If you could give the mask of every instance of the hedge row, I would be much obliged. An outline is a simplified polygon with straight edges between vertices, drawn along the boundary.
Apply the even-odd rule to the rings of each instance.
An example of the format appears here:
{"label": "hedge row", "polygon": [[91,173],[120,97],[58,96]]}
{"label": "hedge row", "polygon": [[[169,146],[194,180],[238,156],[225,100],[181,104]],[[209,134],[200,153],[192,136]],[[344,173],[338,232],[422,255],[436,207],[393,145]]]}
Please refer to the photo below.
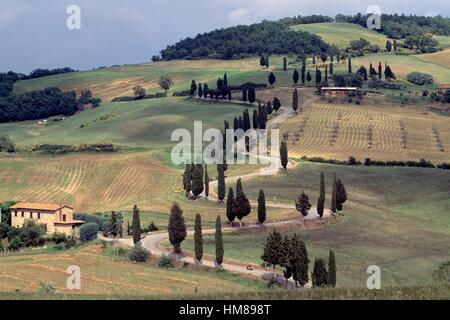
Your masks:
{"label": "hedge row", "polygon": [[144,97],[125,96],[121,97],[116,97],[111,100],[111,102],[126,102],[142,100],[148,99],[163,98],[167,97],[167,92],[158,92],[154,94],[149,94],[144,96]]}

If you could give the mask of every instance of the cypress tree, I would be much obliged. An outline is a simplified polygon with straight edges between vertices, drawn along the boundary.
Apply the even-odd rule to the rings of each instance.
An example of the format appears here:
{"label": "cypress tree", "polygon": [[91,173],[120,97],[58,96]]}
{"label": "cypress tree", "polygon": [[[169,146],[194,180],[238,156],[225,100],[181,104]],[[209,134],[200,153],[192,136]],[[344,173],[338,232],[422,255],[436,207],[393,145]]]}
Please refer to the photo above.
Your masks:
{"label": "cypress tree", "polygon": [[187,234],[186,227],[183,215],[183,210],[179,206],[177,202],[174,202],[172,206],[169,218],[168,230],[169,236],[169,240],[174,249],[174,253],[181,253],[181,243],[185,239]]}
{"label": "cypress tree", "polygon": [[132,231],[130,224],[128,220],[127,222],[127,235],[130,236],[132,232],[131,229]]}
{"label": "cypress tree", "polygon": [[258,197],[258,220],[260,224],[263,224],[265,222],[266,218],[266,208],[265,195],[263,190],[261,189],[260,189]]}
{"label": "cypress tree", "polygon": [[328,84],[328,65],[326,65],[325,68],[325,83]]}
{"label": "cypress tree", "polygon": [[265,64],[266,68],[269,68],[270,64],[269,57],[267,54],[265,57]]}
{"label": "cypress tree", "polygon": [[332,287],[336,287],[337,273],[336,262],[335,255],[333,251],[334,250],[329,250],[328,270],[328,285]]}
{"label": "cypress tree", "polygon": [[247,97],[247,90],[245,87],[242,91],[242,101],[245,103],[246,102],[248,98]]}
{"label": "cypress tree", "polygon": [[283,57],[283,67],[284,71],[287,71],[287,57]]}
{"label": "cypress tree", "polygon": [[306,79],[308,82],[309,83],[312,79],[312,77],[309,70],[308,70],[307,74]]}
{"label": "cypress tree", "polygon": [[309,211],[311,208],[311,204],[310,204],[308,195],[306,195],[303,191],[297,198],[295,203],[297,211],[301,212],[302,216],[305,217],[307,216]]}
{"label": "cypress tree", "polygon": [[116,237],[118,235],[119,231],[119,225],[117,219],[117,217],[114,211],[112,211],[111,216],[109,229],[110,233],[113,237]]}
{"label": "cypress tree", "polygon": [[276,266],[282,262],[283,255],[282,246],[282,237],[280,233],[275,230],[269,234],[266,241],[263,254],[261,257],[262,260],[269,264],[273,266],[274,274],[274,281],[276,281]]}
{"label": "cypress tree", "polygon": [[381,62],[379,62],[378,69],[378,75],[379,79],[382,79],[382,66]]}
{"label": "cypress tree", "polygon": [[330,62],[329,66],[330,74],[331,75],[333,75],[334,71],[334,66],[333,62]]}
{"label": "cypress tree", "polygon": [[224,73],[223,82],[223,87],[224,89],[228,89],[228,84],[227,73]]}
{"label": "cypress tree", "polygon": [[273,111],[272,102],[269,100],[266,105],[267,114],[271,114]]}
{"label": "cypress tree", "polygon": [[204,167],[200,164],[196,164],[194,167],[193,179],[192,186],[192,192],[195,197],[198,197],[204,190],[203,168]]}
{"label": "cypress tree", "polygon": [[314,66],[316,63],[316,58],[314,53],[312,56],[312,62]]}
{"label": "cypress tree", "polygon": [[250,129],[251,129],[251,125],[249,112],[247,108],[244,112],[243,125],[244,123],[244,131],[246,131]]}
{"label": "cypress tree", "polygon": [[224,168],[223,164],[217,164],[218,178],[218,200],[222,203],[225,197],[225,179]]}
{"label": "cypress tree", "polygon": [[230,187],[229,190],[226,205],[226,214],[228,221],[230,224],[235,220],[236,216],[233,210],[234,199],[234,195],[233,188]]}
{"label": "cypress tree", "polygon": [[320,217],[321,219],[323,216],[326,198],[325,191],[325,177],[323,172],[321,172],[320,179],[320,188],[318,201],[317,208],[318,214]]}
{"label": "cypress tree", "polygon": [[282,243],[282,253],[280,261],[280,266],[284,268],[283,272],[285,279],[285,288],[287,288],[288,282],[291,277],[293,274],[293,267],[291,263],[291,258],[293,254],[292,242],[290,238],[286,235],[285,236]]}
{"label": "cypress tree", "polygon": [[305,83],[305,79],[306,75],[305,76],[306,70],[306,62],[304,58],[302,62],[301,75],[301,80],[303,85]]}
{"label": "cypress tree", "polygon": [[299,79],[299,74],[297,70],[298,69],[294,69],[293,74],[293,83],[296,84],[298,83]]}
{"label": "cypress tree", "polygon": [[244,129],[244,124],[242,116],[241,115],[238,119],[238,126],[240,129]]}
{"label": "cypress tree", "polygon": [[273,108],[277,113],[278,111],[281,107],[281,101],[276,97],[274,97],[272,105],[273,105]]}
{"label": "cypress tree", "polygon": [[140,217],[140,213],[138,208],[137,205],[134,205],[133,210],[132,226],[133,240],[133,244],[140,242],[141,238],[141,230]]}
{"label": "cypress tree", "polygon": [[195,220],[194,231],[194,235],[195,255],[195,259],[199,261],[199,263],[202,259],[203,255],[203,242],[202,231],[201,216],[200,214],[196,214]]}
{"label": "cypress tree", "polygon": [[224,255],[224,251],[222,233],[222,227],[220,215],[218,215],[216,219],[215,234],[215,248],[216,260],[215,260],[218,266],[222,265]]}
{"label": "cypress tree", "polygon": [[195,94],[197,90],[197,86],[195,80],[192,80],[191,84],[190,93],[191,97],[195,96]]}
{"label": "cypress tree", "polygon": [[201,98],[203,97],[203,88],[201,83],[199,83],[198,88],[198,97]]}
{"label": "cypress tree", "polygon": [[233,212],[238,219],[241,225],[242,219],[250,214],[251,210],[251,206],[249,201],[244,192],[242,187],[242,183],[241,178],[237,180],[236,192],[236,196],[233,203]]}
{"label": "cypress tree", "polygon": [[398,49],[398,43],[396,39],[395,38],[393,43],[394,49],[394,51],[397,51]]}
{"label": "cypress tree", "polygon": [[372,62],[371,61],[369,69],[369,73],[370,77],[376,76],[377,74],[377,73],[374,67],[373,66]]}
{"label": "cypress tree", "polygon": [[335,174],[333,181],[332,189],[331,202],[331,211],[334,213],[338,212],[337,211],[337,179]]}
{"label": "cypress tree", "polygon": [[252,120],[253,124],[253,129],[258,129],[259,126],[258,113],[256,109],[254,110],[253,111],[253,116]]}
{"label": "cypress tree", "polygon": [[205,83],[203,87],[203,97],[206,99],[208,97],[209,91],[208,85]]}
{"label": "cypress tree", "polygon": [[316,66],[316,78],[315,76],[316,85],[320,84],[322,80],[321,72]]}
{"label": "cypress tree", "polygon": [[309,282],[309,278],[308,274],[309,266],[309,262],[308,253],[304,241],[300,239],[298,235],[295,233],[291,241],[294,249],[293,252],[292,262],[293,266],[293,277],[295,281],[299,283],[302,287]]}
{"label": "cypress tree", "polygon": [[233,121],[233,127],[235,131],[239,129],[239,123],[238,118],[235,117]]}
{"label": "cypress tree", "polygon": [[387,65],[385,69],[385,78],[388,79],[394,79],[396,78],[389,65]]}
{"label": "cypress tree", "polygon": [[266,61],[264,55],[261,55],[260,60],[260,64],[262,67],[266,66]]}
{"label": "cypress tree", "polygon": [[272,84],[273,86],[276,81],[276,78],[273,72],[271,72],[268,77],[268,81],[272,87]]}
{"label": "cypress tree", "polygon": [[365,80],[363,81],[367,81],[368,80],[367,69],[363,66],[362,66],[358,69],[357,74],[359,75]]}
{"label": "cypress tree", "polygon": [[287,170],[288,160],[288,150],[287,145],[285,141],[281,141],[280,146],[280,160],[281,164],[285,171]]}
{"label": "cypress tree", "polygon": [[298,92],[296,88],[295,88],[293,92],[292,105],[293,109],[297,115],[298,105]]}
{"label": "cypress tree", "polygon": [[259,109],[258,113],[259,123],[259,129],[264,130],[266,129],[267,116],[267,112],[266,107],[262,106]]}
{"label": "cypress tree", "polygon": [[348,59],[348,73],[351,74],[352,72],[352,60],[350,56]]}
{"label": "cypress tree", "polygon": [[230,88],[228,88],[227,93],[227,97],[230,102],[232,99],[232,92]]}
{"label": "cypress tree", "polygon": [[313,287],[326,287],[328,284],[328,273],[326,265],[326,261],[324,259],[318,258],[320,259],[315,259],[313,271],[312,276]]}
{"label": "cypress tree", "polygon": [[207,165],[205,163],[204,180],[204,185],[205,197],[208,198],[209,196],[209,178],[207,169]]}
{"label": "cypress tree", "polygon": [[386,43],[386,50],[389,52],[393,51],[392,50],[392,44],[390,40],[387,40]]}
{"label": "cypress tree", "polygon": [[248,100],[252,105],[256,100],[256,93],[255,88],[251,87],[249,87],[248,90]]}
{"label": "cypress tree", "polygon": [[341,211],[342,210],[342,206],[347,200],[347,195],[345,187],[341,179],[339,177],[336,181],[336,206],[337,210]]}

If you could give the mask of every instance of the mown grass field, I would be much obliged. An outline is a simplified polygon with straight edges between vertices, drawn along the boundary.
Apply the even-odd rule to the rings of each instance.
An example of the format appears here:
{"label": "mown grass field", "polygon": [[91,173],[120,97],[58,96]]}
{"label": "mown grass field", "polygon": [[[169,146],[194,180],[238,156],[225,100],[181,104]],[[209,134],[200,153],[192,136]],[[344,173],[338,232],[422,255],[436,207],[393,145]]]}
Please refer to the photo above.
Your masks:
{"label": "mown grass field", "polygon": [[[440,51],[435,53],[427,54],[419,56],[422,60],[436,64],[448,69],[450,69],[450,49],[445,49],[447,50]],[[450,46],[450,41],[449,44]]]}
{"label": "mown grass field", "polygon": [[[325,172],[327,198],[326,207],[330,207],[331,182],[335,171],[345,182],[349,201],[344,205],[344,216],[339,218],[339,223],[327,224],[323,227],[305,228],[297,225],[276,228],[283,233],[299,233],[306,243],[311,261],[311,267],[315,257],[328,257],[328,250],[332,248],[336,252],[338,273],[338,287],[365,287],[367,278],[366,270],[369,265],[379,265],[382,273],[382,287],[395,286],[427,285],[432,283],[431,273],[443,262],[450,258],[450,224],[448,192],[450,185],[450,173],[444,170],[404,168],[349,167],[300,162],[296,169],[279,176],[254,179],[244,184],[245,191],[252,198],[256,198],[259,187],[264,189],[268,202],[276,196],[278,202],[294,203],[296,195],[304,190],[308,194],[313,205],[317,202],[320,172]],[[225,258],[259,265],[267,233],[273,229],[269,227],[224,234]],[[205,253],[214,256],[214,237],[209,235],[205,237]],[[191,239],[184,242],[183,247],[189,250],[193,250],[193,243]]]}
{"label": "mown grass field", "polygon": [[363,38],[367,40],[372,44],[378,45],[382,48],[386,46],[387,37],[379,33],[355,24],[347,23],[315,23],[313,24],[305,24],[292,26],[291,28],[296,31],[305,31],[316,34],[321,37],[323,40],[340,48],[345,48],[349,46],[351,41]]}
{"label": "mown grass field", "polygon": [[[379,97],[366,97],[361,105],[344,101],[335,101],[331,103],[326,99],[322,100],[316,100],[301,113],[288,119],[280,128],[281,134],[289,133],[288,144],[290,156],[297,157],[303,156],[345,160],[351,155],[362,161],[366,158],[381,160],[418,160],[425,158],[437,163],[448,162],[450,158],[450,118],[429,112],[424,115],[424,109],[419,106],[403,106],[395,104]],[[442,149],[433,130],[436,129],[442,142]],[[405,147],[403,137],[405,131],[407,138]],[[372,133],[372,141],[369,138],[370,129]],[[403,122],[405,130],[400,129]]]}
{"label": "mown grass field", "polygon": [[[100,297],[107,300],[109,296],[136,297],[145,297],[154,299],[169,298],[179,298],[186,295],[201,296],[208,294],[251,292],[263,287],[263,283],[256,280],[205,268],[197,269],[193,266],[169,268],[162,268],[157,266],[158,258],[153,258],[146,264],[134,264],[128,260],[129,249],[118,256],[117,249],[111,248],[104,250],[101,245],[93,244],[67,251],[59,251],[44,253],[37,253],[6,255],[0,256],[0,266],[2,270],[0,277],[0,291],[27,294],[37,293],[40,282],[52,283],[56,289],[59,296],[76,298],[78,295],[83,296]],[[65,272],[70,265],[78,265],[81,270],[81,290],[67,290],[66,282],[69,275]]]}

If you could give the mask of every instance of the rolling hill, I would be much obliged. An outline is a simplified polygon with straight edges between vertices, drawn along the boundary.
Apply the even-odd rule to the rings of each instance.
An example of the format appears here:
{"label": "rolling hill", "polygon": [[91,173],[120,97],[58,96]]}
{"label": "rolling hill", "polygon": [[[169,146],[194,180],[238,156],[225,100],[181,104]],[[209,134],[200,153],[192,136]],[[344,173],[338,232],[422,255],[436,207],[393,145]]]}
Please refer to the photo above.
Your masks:
{"label": "rolling hill", "polygon": [[376,44],[383,48],[385,48],[387,37],[379,33],[355,24],[347,23],[315,23],[313,24],[303,24],[291,26],[291,29],[296,31],[300,30],[305,31],[319,35],[323,40],[340,48],[344,48],[348,47],[351,41],[363,38],[367,40],[372,44]]}

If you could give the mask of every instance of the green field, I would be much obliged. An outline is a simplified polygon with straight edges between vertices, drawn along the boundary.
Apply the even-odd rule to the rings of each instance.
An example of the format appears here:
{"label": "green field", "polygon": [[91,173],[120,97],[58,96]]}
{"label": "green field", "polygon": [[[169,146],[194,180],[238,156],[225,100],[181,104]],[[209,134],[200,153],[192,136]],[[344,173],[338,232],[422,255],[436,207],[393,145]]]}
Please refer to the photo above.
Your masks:
{"label": "green field", "polygon": [[[243,183],[244,188],[251,198],[255,198],[260,187],[264,189],[268,202],[276,196],[279,202],[293,203],[296,195],[303,190],[309,195],[312,204],[316,205],[320,171],[325,173],[327,185],[327,208],[330,204],[331,182],[335,172],[342,177],[346,187],[349,200],[344,206],[344,216],[340,218],[340,223],[306,230],[298,226],[278,228],[279,231],[289,233],[298,232],[306,242],[310,257],[327,257],[329,248],[336,252],[338,271],[338,287],[364,287],[367,278],[366,269],[369,265],[376,264],[382,269],[382,286],[404,286],[430,284],[432,271],[441,263],[449,259],[450,245],[450,224],[448,192],[450,185],[450,173],[443,170],[404,168],[376,168],[337,166],[301,162],[296,169],[278,177],[260,178]],[[224,234],[225,258],[245,262],[262,263],[260,258],[267,234],[272,228],[258,230],[256,229]],[[214,257],[214,237],[205,235],[205,251]],[[194,245],[191,240],[182,245],[191,251]]]}
{"label": "green field", "polygon": [[379,33],[355,24],[345,23],[316,23],[312,24],[305,24],[292,26],[291,28],[296,31],[305,31],[319,35],[323,40],[340,48],[345,48],[349,46],[351,41],[363,38],[367,40],[372,44],[378,45],[382,48],[386,46],[387,37]]}
{"label": "green field", "polygon": [[449,48],[450,46],[450,36],[437,36],[433,37],[437,40],[438,40],[440,46],[444,48]]}

